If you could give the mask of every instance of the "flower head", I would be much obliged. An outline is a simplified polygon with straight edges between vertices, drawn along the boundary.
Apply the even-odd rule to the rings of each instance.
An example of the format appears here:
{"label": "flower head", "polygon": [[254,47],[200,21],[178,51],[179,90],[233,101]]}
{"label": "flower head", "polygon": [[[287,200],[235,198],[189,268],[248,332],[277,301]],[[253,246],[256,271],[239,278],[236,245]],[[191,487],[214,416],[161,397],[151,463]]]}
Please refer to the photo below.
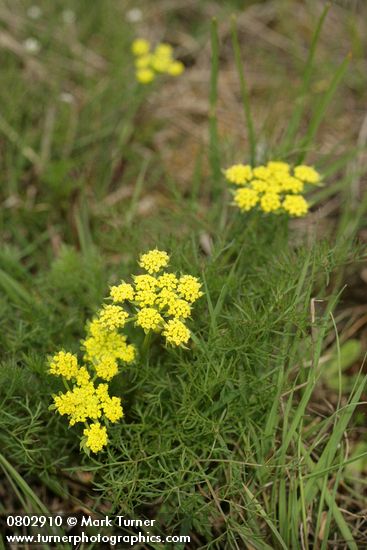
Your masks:
{"label": "flower head", "polygon": [[111,330],[124,327],[129,316],[127,312],[121,307],[116,305],[106,305],[101,311],[99,315],[99,321],[102,327]]}
{"label": "flower head", "polygon": [[307,202],[302,195],[305,191],[305,183],[317,184],[320,180],[320,176],[314,168],[304,165],[297,166],[293,169],[291,165],[282,161],[269,161],[266,165],[262,165],[251,168],[247,165],[234,165],[225,171],[226,178],[230,183],[242,186],[234,191],[234,204],[241,210],[245,212],[255,209],[262,212],[279,214],[283,213],[297,217],[306,215],[309,207]]}
{"label": "flower head", "polygon": [[150,42],[145,39],[141,39],[141,38],[133,41],[131,48],[132,49],[132,53],[136,56],[140,56],[148,54],[150,50]]}
{"label": "flower head", "polygon": [[68,352],[61,351],[52,357],[49,369],[51,373],[57,376],[63,376],[66,380],[70,380],[77,377],[79,370],[78,365],[78,361],[76,356]]}
{"label": "flower head", "polygon": [[115,302],[123,302],[126,300],[133,300],[134,298],[134,289],[132,285],[130,284],[124,283],[119,284],[121,285],[111,287],[110,291],[110,295],[114,303]]}
{"label": "flower head", "polygon": [[84,429],[83,433],[86,437],[86,445],[92,452],[96,453],[100,451],[107,445],[108,441],[107,431],[105,426],[101,426],[100,422],[95,422],[88,427]]}
{"label": "flower head", "polygon": [[235,192],[234,199],[235,204],[243,211],[248,211],[252,209],[259,201],[259,196],[258,192],[250,188],[245,187],[239,189]]}
{"label": "flower head", "polygon": [[278,194],[273,192],[268,192],[270,193],[266,193],[261,197],[260,204],[261,209],[265,212],[272,212],[276,211],[281,207],[281,203],[280,198]]}
{"label": "flower head", "polygon": [[305,165],[298,165],[300,166],[296,166],[294,171],[295,173],[295,177],[307,183],[313,184],[317,184],[319,183],[321,179],[320,175],[313,167]]}
{"label": "flower head", "polygon": [[146,307],[139,310],[137,316],[136,324],[142,327],[145,332],[151,331],[158,331],[163,322],[163,319],[159,312],[155,308]]}
{"label": "flower head", "polygon": [[180,277],[179,282],[177,289],[177,294],[190,303],[193,303],[203,295],[203,293],[201,290],[201,284],[197,278],[193,276],[189,275],[184,275]]}
{"label": "flower head", "polygon": [[142,84],[147,84],[153,81],[157,74],[162,74],[164,73],[175,77],[181,75],[185,68],[182,62],[177,60],[173,56],[173,47],[169,44],[159,43],[152,52],[148,40],[142,39],[136,39],[132,45],[132,51],[135,57],[136,79]]}
{"label": "flower head", "polygon": [[286,195],[282,205],[285,211],[293,216],[300,217],[305,215],[308,211],[308,204],[302,195]]}
{"label": "flower head", "polygon": [[140,256],[139,265],[144,269],[150,274],[159,272],[162,268],[167,266],[169,261],[169,256],[166,251],[161,251],[157,249],[154,249]]}
{"label": "flower head", "polygon": [[190,337],[190,332],[184,323],[177,319],[173,319],[168,321],[162,333],[165,337],[167,343],[175,346],[179,346],[185,344],[189,341]]}
{"label": "flower head", "polygon": [[248,181],[252,179],[252,170],[250,166],[241,164],[237,164],[232,166],[225,170],[225,176],[228,181],[237,185],[242,185]]}

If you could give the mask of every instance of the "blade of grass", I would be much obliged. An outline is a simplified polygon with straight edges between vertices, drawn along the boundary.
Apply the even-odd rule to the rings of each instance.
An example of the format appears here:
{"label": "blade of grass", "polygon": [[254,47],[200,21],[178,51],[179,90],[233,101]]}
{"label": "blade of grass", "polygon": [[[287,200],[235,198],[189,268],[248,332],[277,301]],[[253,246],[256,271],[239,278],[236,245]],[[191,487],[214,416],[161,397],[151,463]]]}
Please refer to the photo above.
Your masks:
{"label": "blade of grass", "polygon": [[297,96],[294,109],[289,123],[287,129],[282,146],[282,152],[287,153],[291,148],[297,133],[298,132],[305,108],[305,99],[310,89],[311,79],[313,71],[314,59],[322,28],[326,17],[331,6],[331,4],[327,3],[323,10],[319,19],[312,39],[308,57],[306,63],[301,86]]}
{"label": "blade of grass", "polygon": [[253,166],[256,162],[256,138],[252,116],[251,112],[249,94],[244,70],[242,62],[237,30],[237,24],[235,16],[232,16],[231,23],[231,28],[232,44],[234,52],[236,66],[240,82],[240,86],[243,108],[247,127],[248,137],[250,148],[250,161]]}
{"label": "blade of grass", "polygon": [[218,83],[219,67],[219,40],[218,35],[217,20],[213,17],[211,25],[211,52],[212,50],[211,67],[210,86],[209,103],[210,107],[209,112],[209,139],[210,143],[209,154],[209,159],[214,183],[219,183],[221,178],[221,169],[217,120]]}
{"label": "blade of grass", "polygon": [[348,68],[350,60],[350,55],[348,55],[339,66],[332,79],[329,87],[318,103],[314,111],[306,134],[300,145],[301,153],[297,160],[298,165],[303,162],[306,156],[307,152],[314,140],[319,127],[323,119],[327,109],[332,100],[337,88]]}

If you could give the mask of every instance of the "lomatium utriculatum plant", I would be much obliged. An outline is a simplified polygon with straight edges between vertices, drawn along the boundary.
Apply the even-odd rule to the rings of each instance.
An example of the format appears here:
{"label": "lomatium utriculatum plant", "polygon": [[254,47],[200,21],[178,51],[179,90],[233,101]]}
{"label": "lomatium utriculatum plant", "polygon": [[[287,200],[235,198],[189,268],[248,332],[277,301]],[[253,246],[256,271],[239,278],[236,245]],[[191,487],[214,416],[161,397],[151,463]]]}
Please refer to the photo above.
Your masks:
{"label": "lomatium utriculatum plant", "polygon": [[93,319],[87,324],[87,338],[80,343],[83,351],[82,365],[76,355],[65,351],[60,351],[50,359],[49,372],[62,378],[67,392],[52,396],[54,401],[50,408],[68,417],[70,427],[81,422],[84,426],[81,448],[87,453],[101,451],[108,443],[107,426],[111,423],[115,423],[124,416],[120,397],[109,395],[109,381],[119,373],[119,367],[136,362],[137,348],[129,342],[123,331],[129,323],[145,332],[143,347],[146,347],[152,334],[160,334],[164,337],[166,345],[185,347],[190,339],[191,333],[185,323],[190,316],[194,302],[202,296],[201,283],[196,277],[189,275],[179,275],[165,270],[169,262],[169,255],[165,252],[156,249],[141,255],[139,264],[145,273],[132,276],[132,283],[122,281],[119,285],[111,287],[109,299],[112,303],[105,304]]}
{"label": "lomatium utriculatum plant", "polygon": [[136,79],[142,84],[147,84],[153,81],[157,74],[167,74],[173,76],[178,76],[182,74],[185,67],[181,61],[174,59],[173,54],[173,49],[171,45],[166,43],[159,43],[152,51],[150,42],[145,39],[138,38],[132,44],[132,52],[135,57]]}
{"label": "lomatium utriculatum plant", "polygon": [[309,205],[304,196],[310,186],[318,185],[321,181],[320,175],[313,167],[305,165],[292,166],[285,162],[277,161],[271,161],[264,165],[253,167],[243,164],[236,164],[223,171],[228,183],[239,187],[233,191],[234,203],[241,211],[246,212],[256,209],[265,213],[286,214],[293,217],[301,217],[306,215],[309,209]]}

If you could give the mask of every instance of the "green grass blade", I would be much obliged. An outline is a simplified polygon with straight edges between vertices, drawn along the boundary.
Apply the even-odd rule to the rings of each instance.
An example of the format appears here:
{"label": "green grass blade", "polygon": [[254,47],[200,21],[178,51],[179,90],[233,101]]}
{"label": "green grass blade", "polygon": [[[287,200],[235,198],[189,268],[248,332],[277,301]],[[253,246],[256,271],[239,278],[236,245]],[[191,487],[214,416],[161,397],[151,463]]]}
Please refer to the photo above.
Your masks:
{"label": "green grass blade", "polygon": [[323,119],[327,109],[338,87],[348,68],[350,60],[350,56],[348,55],[339,66],[332,79],[328,89],[318,103],[315,109],[310,122],[308,130],[300,145],[301,153],[297,159],[297,163],[302,163],[306,156],[307,152],[314,140],[319,127]]}
{"label": "green grass blade", "polygon": [[312,40],[306,64],[301,87],[297,95],[296,104],[289,122],[282,147],[282,152],[287,153],[292,146],[296,135],[299,129],[305,108],[305,100],[306,96],[309,92],[313,70],[315,55],[321,32],[325,19],[332,4],[327,4],[324,8],[317,24]]}
{"label": "green grass blade", "polygon": [[237,30],[236,18],[233,15],[231,22],[231,30],[232,42],[235,58],[235,62],[240,82],[240,86],[243,108],[247,127],[248,137],[250,148],[250,161],[253,166],[256,162],[256,138],[252,116],[251,111],[249,95],[245,74],[241,57],[240,47]]}
{"label": "green grass blade", "polygon": [[209,115],[209,139],[210,143],[209,158],[213,179],[215,183],[219,183],[221,179],[221,166],[219,146],[219,141],[217,119],[218,86],[219,66],[219,40],[218,35],[217,20],[213,17],[211,25],[211,49],[212,53],[211,64],[210,89],[209,102],[210,106]]}

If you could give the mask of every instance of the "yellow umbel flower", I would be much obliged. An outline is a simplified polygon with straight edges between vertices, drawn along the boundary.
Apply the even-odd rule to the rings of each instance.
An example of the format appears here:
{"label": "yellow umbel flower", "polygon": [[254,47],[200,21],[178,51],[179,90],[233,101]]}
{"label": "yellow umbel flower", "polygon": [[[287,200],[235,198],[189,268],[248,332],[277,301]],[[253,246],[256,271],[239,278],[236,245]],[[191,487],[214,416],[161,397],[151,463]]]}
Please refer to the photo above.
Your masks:
{"label": "yellow umbel flower", "polygon": [[181,299],[177,299],[170,302],[168,309],[168,315],[170,315],[176,318],[181,318],[185,319],[189,317],[191,313],[191,307],[185,300]]}
{"label": "yellow umbel flower", "polygon": [[[150,64],[151,64],[152,56],[150,55],[145,55],[138,57],[135,62],[135,67],[138,69],[148,69]],[[154,72],[153,75],[154,77]]]}
{"label": "yellow umbel flower", "polygon": [[[315,184],[320,182],[320,176],[314,168],[304,165],[299,165],[294,168],[288,163],[281,161],[269,161],[266,165],[262,165],[251,168],[247,165],[249,177],[237,175],[238,165],[234,165],[225,171],[226,178],[231,183],[242,186],[234,192],[234,204],[241,210],[245,212],[255,209],[266,213],[285,214],[298,217],[306,215],[308,211],[308,204],[302,195],[305,191],[305,183]],[[232,170],[234,174],[232,178],[227,175]],[[291,199],[292,193],[295,198]]]}
{"label": "yellow umbel flower", "polygon": [[103,401],[102,406],[105,415],[108,420],[113,423],[119,421],[123,416],[123,411],[120,398],[116,397],[112,397],[107,400]]}
{"label": "yellow umbel flower", "polygon": [[319,173],[312,167],[305,165],[300,165],[295,167],[294,174],[295,172],[295,177],[303,181],[304,182],[312,184],[317,184],[320,182],[321,178]]}
{"label": "yellow umbel flower", "polygon": [[177,293],[185,300],[192,304],[204,294],[201,290],[201,284],[197,278],[193,276],[189,275],[184,275],[180,277],[179,282],[177,289]]}
{"label": "yellow umbel flower", "polygon": [[[53,396],[53,405],[49,408],[54,409],[61,415],[67,416],[70,426],[80,422],[87,423],[81,445],[85,452],[99,452],[107,443],[107,428],[103,425],[120,420],[124,415],[120,397],[114,396],[110,397],[108,382],[119,373],[120,362],[131,363],[136,359],[136,348],[127,342],[127,336],[122,331],[129,319],[135,322],[135,326],[142,328],[146,334],[153,332],[160,333],[165,337],[166,343],[175,346],[184,346],[190,339],[190,331],[183,321],[191,315],[192,304],[203,295],[200,280],[190,275],[182,275],[178,278],[176,274],[162,271],[167,265],[170,258],[166,252],[155,249],[141,255],[138,263],[148,273],[133,276],[133,284],[123,282],[110,288],[110,296],[115,304],[104,305],[93,320],[87,324],[87,335],[82,344],[85,364],[79,368],[77,356],[67,352],[61,351],[53,357],[50,363],[50,372],[63,378],[68,389],[69,385],[66,381],[71,380],[71,389]],[[142,350],[146,352],[150,339],[147,335]],[[127,310],[120,306],[118,302],[123,303]]]}
{"label": "yellow umbel flower", "polygon": [[156,278],[150,275],[145,274],[143,275],[137,275],[133,276],[136,291],[138,291],[149,290],[154,291],[158,285],[158,282]]}
{"label": "yellow umbel flower", "polygon": [[151,82],[155,79],[156,75],[164,73],[175,77],[181,75],[185,68],[182,62],[174,59],[173,54],[173,49],[171,45],[164,43],[159,43],[151,53],[149,42],[143,39],[136,39],[132,45],[132,50],[135,56],[136,79],[142,84],[147,84]]}
{"label": "yellow umbel flower", "polygon": [[144,269],[150,274],[159,272],[162,268],[167,266],[169,261],[169,256],[166,251],[162,251],[155,249],[141,255],[139,261],[139,265]]}
{"label": "yellow umbel flower", "polygon": [[251,181],[251,186],[256,192],[261,193],[265,193],[269,191],[274,191],[274,190],[271,185],[270,182],[263,180],[255,179]]}
{"label": "yellow umbel flower", "polygon": [[148,84],[153,81],[155,77],[154,72],[153,70],[147,67],[148,68],[142,68],[137,70],[135,76],[136,74],[136,80],[142,84]]}
{"label": "yellow umbel flower", "polygon": [[101,361],[94,365],[97,376],[105,380],[110,380],[117,375],[118,371],[118,365],[115,357],[111,355],[110,357],[108,356],[104,357]]}
{"label": "yellow umbel flower", "polygon": [[162,333],[163,337],[164,335],[167,343],[175,346],[179,346],[185,344],[189,341],[190,337],[190,332],[184,323],[177,319],[173,319],[168,321]]}
{"label": "yellow umbel flower", "polygon": [[130,300],[130,301],[134,299],[134,290],[132,284],[122,283],[120,285],[111,287],[110,292],[110,296],[115,303],[118,302],[123,302],[126,300]]}
{"label": "yellow umbel flower", "polygon": [[158,287],[162,289],[164,288],[170,290],[174,290],[177,288],[178,280],[175,274],[171,273],[164,273],[164,274],[158,277],[157,281]]}
{"label": "yellow umbel flower", "polygon": [[252,170],[250,166],[241,164],[236,164],[226,169],[224,173],[227,180],[231,183],[238,185],[243,185],[252,178]]}
{"label": "yellow umbel flower", "polygon": [[141,326],[146,333],[151,330],[155,331],[159,330],[163,322],[163,318],[157,310],[153,308],[144,308],[137,312],[137,316],[136,325]]}
{"label": "yellow umbel flower", "polygon": [[177,298],[177,294],[174,291],[167,288],[163,288],[160,292],[157,297],[156,302],[159,308],[162,309],[174,302]]}
{"label": "yellow umbel flower", "polygon": [[286,195],[282,205],[285,211],[293,216],[300,217],[305,215],[308,211],[308,204],[302,195]]}
{"label": "yellow umbel flower", "polygon": [[184,64],[180,61],[176,61],[178,60],[171,62],[168,66],[167,71],[169,75],[174,76],[174,77],[179,76],[184,72],[185,68]]}
{"label": "yellow umbel flower", "polygon": [[134,40],[131,47],[132,51],[132,53],[136,56],[141,56],[146,55],[149,53],[150,49],[150,42],[145,39],[138,39]]}
{"label": "yellow umbel flower", "polygon": [[278,173],[289,174],[290,169],[290,165],[288,163],[281,161],[269,161],[267,164],[267,168],[273,173]]}
{"label": "yellow umbel flower", "polygon": [[90,380],[90,375],[86,367],[81,367],[78,371],[78,372],[76,376],[76,381],[77,385],[82,386],[88,384],[88,383]]}
{"label": "yellow umbel flower", "polygon": [[128,314],[122,307],[114,305],[106,305],[101,311],[99,315],[99,321],[102,327],[111,330],[124,327],[129,316]]}
{"label": "yellow umbel flower", "polygon": [[73,390],[69,390],[65,393],[54,397],[54,403],[56,408],[60,414],[69,416],[69,422],[71,426],[79,422],[84,422],[88,419],[96,419],[100,417],[101,413],[100,401],[95,391],[94,384],[90,382],[80,387],[76,386]]}
{"label": "yellow umbel flower", "polygon": [[102,361],[103,359],[112,357],[116,359],[121,359],[122,361],[126,361],[126,355],[131,356],[130,346],[126,345],[126,336],[115,331],[110,331],[105,329],[98,320],[93,320],[89,326],[89,336],[82,343],[85,350],[85,359],[92,362],[97,361]]}
{"label": "yellow umbel flower", "polygon": [[154,53],[159,57],[171,59],[173,54],[173,49],[171,45],[167,43],[161,43],[156,46],[155,51]]}
{"label": "yellow umbel flower", "polygon": [[302,193],[304,189],[304,185],[302,181],[292,176],[286,176],[280,180],[281,186],[280,184],[281,191],[286,192],[291,192],[296,194],[298,193]]}
{"label": "yellow umbel flower", "polygon": [[49,369],[51,373],[57,376],[63,376],[66,380],[70,380],[77,377],[79,371],[78,366],[77,356],[67,352],[61,351],[54,355],[50,363],[50,367]]}
{"label": "yellow umbel flower", "polygon": [[260,179],[271,182],[273,177],[273,172],[268,167],[264,166],[258,166],[253,169],[253,174],[254,178]]}
{"label": "yellow umbel flower", "polygon": [[86,437],[86,445],[92,452],[96,453],[100,451],[107,445],[108,441],[107,431],[105,426],[100,426],[102,425],[98,422],[92,424],[87,428],[84,429],[83,433]]}
{"label": "yellow umbel flower", "polygon": [[250,188],[244,188],[239,189],[235,192],[234,199],[235,204],[243,211],[248,211],[255,207],[259,201],[259,194],[254,190]]}
{"label": "yellow umbel flower", "polygon": [[281,203],[279,195],[277,193],[273,193],[269,192],[270,193],[265,193],[261,198],[260,202],[260,206],[263,211],[267,213],[276,211],[281,207]]}

